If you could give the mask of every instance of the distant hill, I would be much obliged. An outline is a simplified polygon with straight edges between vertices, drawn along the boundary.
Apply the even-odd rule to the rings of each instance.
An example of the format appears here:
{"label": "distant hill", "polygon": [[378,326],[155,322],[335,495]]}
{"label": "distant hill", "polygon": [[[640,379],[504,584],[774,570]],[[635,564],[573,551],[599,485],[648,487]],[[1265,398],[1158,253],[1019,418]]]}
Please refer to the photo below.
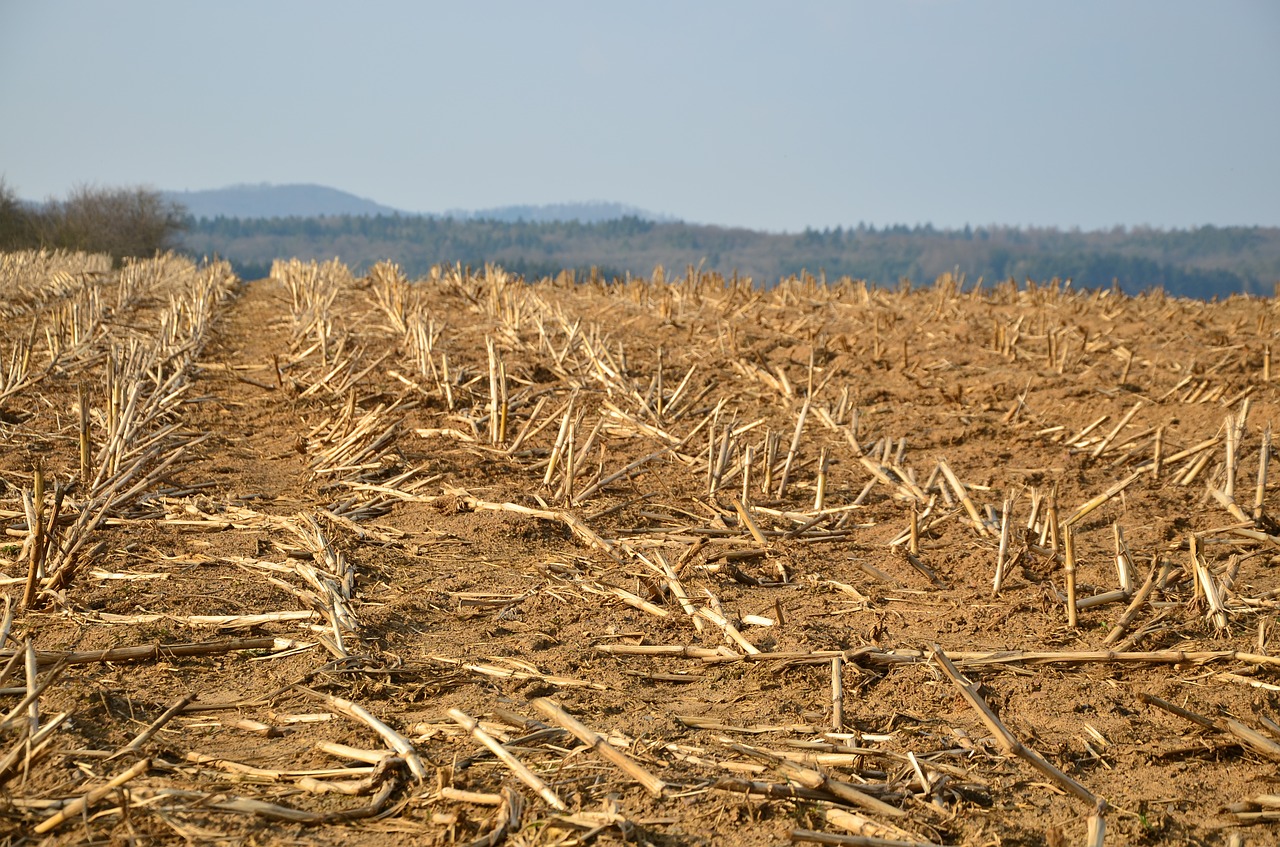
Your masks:
{"label": "distant hill", "polygon": [[659,223],[672,223],[680,220],[673,216],[652,212],[625,204],[601,201],[593,201],[581,203],[562,203],[542,205],[514,205],[470,211],[466,210],[448,210],[441,217],[463,221],[468,220],[487,220],[511,223],[518,222],[538,223],[573,222],[588,224],[631,218]]}
{"label": "distant hill", "polygon": [[239,185],[218,189],[191,191],[164,191],[166,199],[179,203],[195,218],[215,218],[219,217],[256,219],[265,218],[309,217],[342,215],[363,216],[405,214],[398,210],[346,192],[324,186],[309,184],[274,185]]}
{"label": "distant hill", "polygon": [[587,224],[632,217],[655,222],[675,222],[677,218],[614,202],[598,201],[541,205],[516,205],[474,210],[454,209],[443,213],[413,212],[394,208],[331,187],[309,184],[274,185],[265,183],[256,185],[238,185],[220,189],[164,192],[165,198],[183,205],[190,215],[198,219],[228,218],[259,219],[300,217],[393,215],[509,222],[575,222]]}

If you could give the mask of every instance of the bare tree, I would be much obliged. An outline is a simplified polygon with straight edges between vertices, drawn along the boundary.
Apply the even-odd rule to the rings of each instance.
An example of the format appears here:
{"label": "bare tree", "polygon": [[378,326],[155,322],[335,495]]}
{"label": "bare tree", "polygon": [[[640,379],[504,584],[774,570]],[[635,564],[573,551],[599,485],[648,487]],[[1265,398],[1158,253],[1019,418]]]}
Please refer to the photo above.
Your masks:
{"label": "bare tree", "polygon": [[66,199],[50,201],[37,216],[38,239],[46,246],[111,254],[117,261],[125,257],[144,257],[176,248],[178,235],[185,229],[185,210],[181,205],[167,200],[157,191],[144,187],[110,188],[82,185],[72,190]]}
{"label": "bare tree", "polygon": [[16,192],[0,177],[0,250],[14,250],[26,248],[38,243],[35,224],[31,210],[18,198]]}

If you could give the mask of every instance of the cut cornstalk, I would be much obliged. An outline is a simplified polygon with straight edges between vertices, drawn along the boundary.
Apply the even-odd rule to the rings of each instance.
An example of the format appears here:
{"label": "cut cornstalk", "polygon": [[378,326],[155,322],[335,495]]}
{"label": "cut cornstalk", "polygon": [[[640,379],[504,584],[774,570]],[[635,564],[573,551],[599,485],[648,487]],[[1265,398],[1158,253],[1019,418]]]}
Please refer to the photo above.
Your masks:
{"label": "cut cornstalk", "polygon": [[1259,457],[1259,464],[1252,515],[1255,522],[1261,522],[1264,512],[1264,502],[1271,447],[1271,426],[1269,422],[1263,433]]}
{"label": "cut cornstalk", "polygon": [[1068,792],[1092,806],[1097,814],[1107,809],[1107,802],[1095,796],[1089,789],[1060,770],[1035,751],[1021,743],[991,709],[978,691],[976,686],[962,675],[940,647],[933,645],[932,654],[945,674],[953,683],[992,733],[1000,747],[1008,755],[1015,755],[1021,758]]}
{"label": "cut cornstalk", "polygon": [[944,458],[937,462],[950,486],[968,514],[977,532],[981,535],[991,536],[992,532],[964,486]]}
{"label": "cut cornstalk", "polygon": [[1139,400],[1133,405],[1117,424],[1101,441],[1091,454],[1093,458],[1098,458],[1104,453],[1121,431],[1133,418],[1143,405],[1143,401]]}
{"label": "cut cornstalk", "polygon": [[613,746],[603,737],[564,711],[556,702],[544,697],[533,699],[532,705],[553,723],[572,734],[586,745],[590,750],[616,766],[641,785],[652,795],[657,798],[662,798],[667,784]]}
{"label": "cut cornstalk", "polygon": [[1063,528],[1073,526],[1089,514],[1122,492],[1141,476],[1141,472],[1137,471],[1121,481],[1113,485],[1104,492],[1083,504],[1063,522]]}
{"label": "cut cornstalk", "polygon": [[545,782],[535,774],[500,743],[481,728],[478,721],[460,709],[450,708],[447,713],[454,721],[471,735],[473,739],[489,750],[519,779],[535,791],[548,805],[559,811],[567,811],[567,806]]}
{"label": "cut cornstalk", "polygon": [[1068,524],[1064,532],[1064,567],[1067,597],[1066,601],[1067,605],[1068,626],[1073,629],[1077,628],[1078,624],[1077,606],[1076,567],[1074,547],[1074,532]]}

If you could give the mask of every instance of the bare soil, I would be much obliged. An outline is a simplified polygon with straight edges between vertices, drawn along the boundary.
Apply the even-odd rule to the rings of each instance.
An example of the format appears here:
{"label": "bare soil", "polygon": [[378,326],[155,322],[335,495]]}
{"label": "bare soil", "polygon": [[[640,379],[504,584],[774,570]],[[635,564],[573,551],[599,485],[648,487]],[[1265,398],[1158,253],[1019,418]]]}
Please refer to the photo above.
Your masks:
{"label": "bare soil", "polygon": [[[0,330],[3,364],[26,344],[38,379],[0,399],[0,569],[14,616],[0,658],[18,657],[0,680],[0,707],[8,712],[40,681],[39,726],[68,713],[41,748],[26,747],[33,717],[25,706],[0,731],[1,828],[9,843],[262,844],[771,844],[809,838],[805,831],[953,845],[1080,844],[1099,809],[1109,844],[1274,843],[1280,655],[1271,655],[1280,582],[1276,487],[1258,476],[1265,435],[1280,406],[1268,363],[1279,316],[1274,300],[1194,301],[1011,283],[976,292],[945,276],[931,287],[890,291],[796,280],[766,292],[711,276],[611,284],[563,279],[527,285],[498,271],[441,270],[425,281],[282,264],[277,279],[232,284],[197,342],[182,395],[146,432],[172,424],[172,464],[93,528],[61,577],[24,606],[31,537],[22,501],[40,468],[50,509],[55,484],[76,481],[49,536],[56,553],[92,501],[79,465],[77,388],[88,391],[93,476],[111,428],[106,353],[159,335],[169,285],[109,315],[80,355],[58,359],[41,335],[75,294],[48,295]],[[550,699],[665,784],[657,793],[557,726],[537,698]],[[564,802],[559,811],[464,730],[450,709],[471,715]],[[141,761],[133,778],[41,834],[41,821]],[[408,742],[413,759],[332,698],[361,707]],[[1071,535],[1078,620],[1068,622],[1066,535]],[[184,697],[190,700],[140,745],[129,742]],[[1009,524],[1000,591],[994,589],[1004,510]],[[1032,767],[1015,745],[1042,756],[1063,779]],[[90,651],[154,646],[134,660]],[[845,784],[894,809],[850,802]],[[841,720],[833,704],[833,658],[840,667]],[[852,832],[834,808],[871,820]],[[1154,704],[1153,697],[1186,709],[1206,726]],[[945,672],[948,656],[976,697]],[[291,619],[234,618],[295,611]]]}

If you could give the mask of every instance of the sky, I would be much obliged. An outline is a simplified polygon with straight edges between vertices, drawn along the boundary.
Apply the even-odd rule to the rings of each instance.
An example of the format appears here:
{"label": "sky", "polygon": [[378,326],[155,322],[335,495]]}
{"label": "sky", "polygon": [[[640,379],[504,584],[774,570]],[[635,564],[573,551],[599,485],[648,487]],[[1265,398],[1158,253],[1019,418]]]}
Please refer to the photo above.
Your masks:
{"label": "sky", "polygon": [[1002,225],[1097,229],[1118,225],[1181,228],[1210,224],[1280,226],[1280,3],[1275,0],[777,0],[648,0],[642,2],[340,0],[191,2],[0,0],[0,176],[20,196],[39,201],[84,184],[196,190],[246,183],[320,183],[411,212],[597,200],[623,203],[697,222],[780,231],[867,224]]}

